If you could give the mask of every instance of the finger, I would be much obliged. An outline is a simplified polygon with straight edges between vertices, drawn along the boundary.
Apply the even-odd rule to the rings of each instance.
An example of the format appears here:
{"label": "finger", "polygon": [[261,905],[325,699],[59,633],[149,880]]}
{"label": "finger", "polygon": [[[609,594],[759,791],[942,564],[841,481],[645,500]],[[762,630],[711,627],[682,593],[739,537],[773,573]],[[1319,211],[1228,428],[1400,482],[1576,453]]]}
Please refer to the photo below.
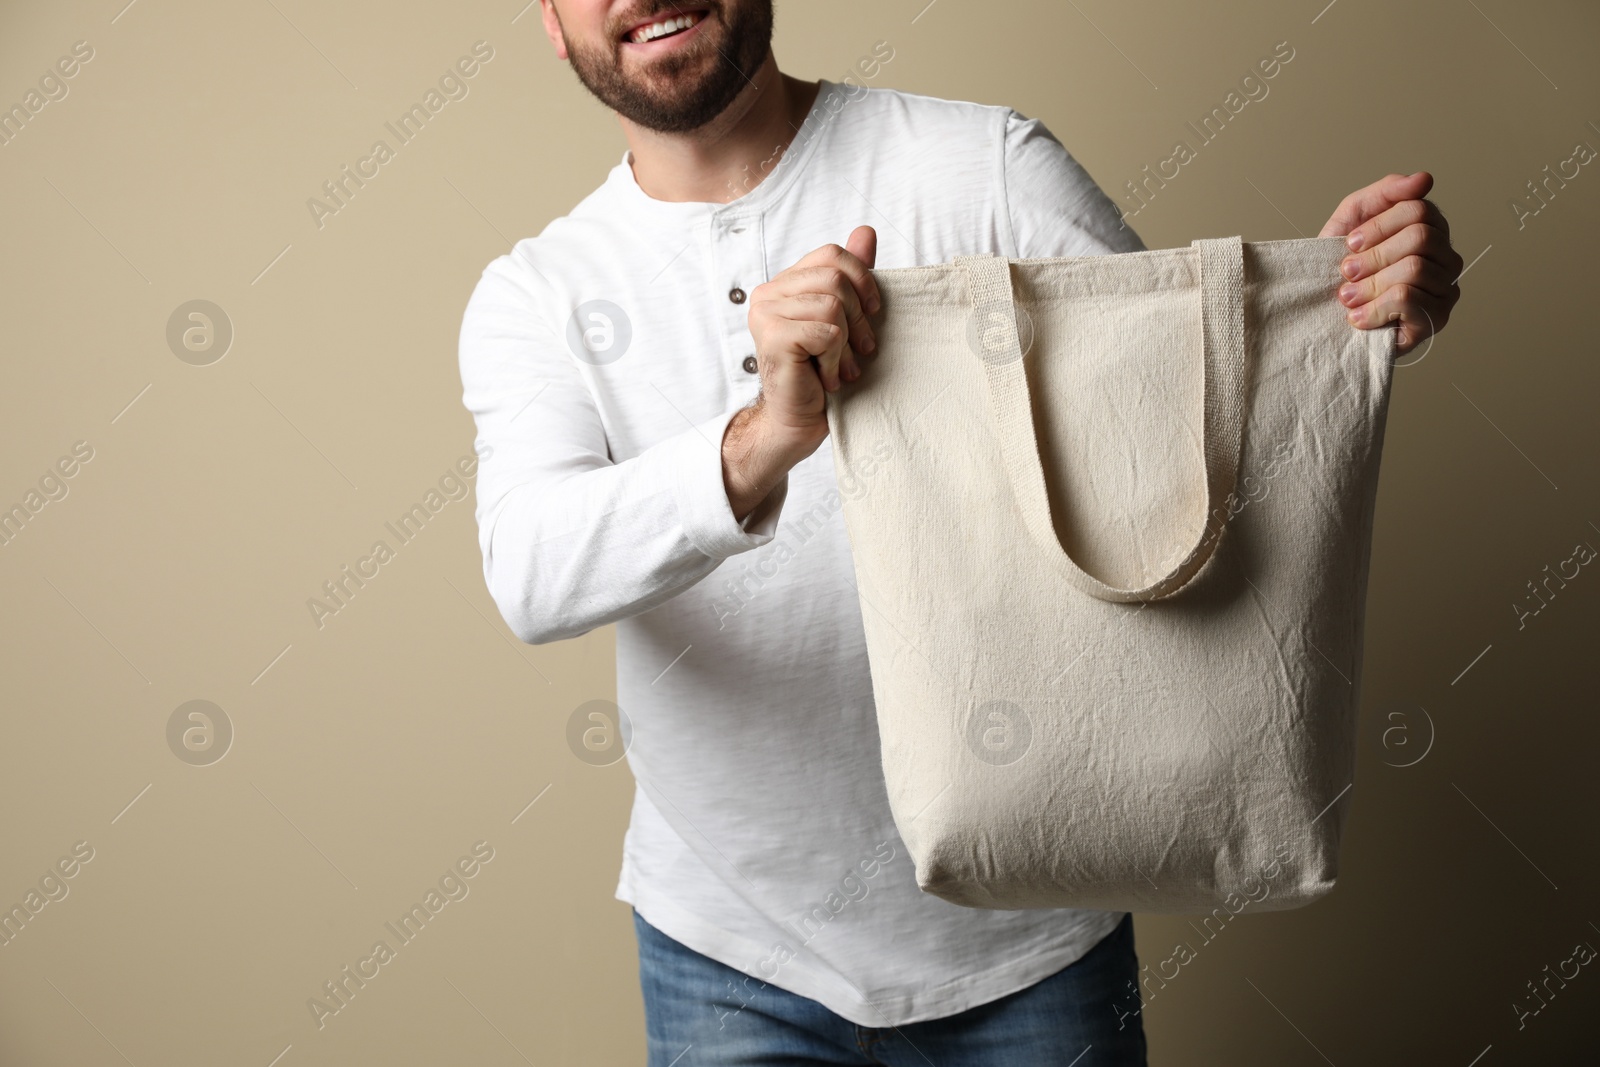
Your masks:
{"label": "finger", "polygon": [[[812,291],[802,291],[777,299],[771,307],[780,322],[780,327],[793,342],[787,348],[799,360],[813,361],[824,388],[831,392],[839,389],[843,368],[855,365],[848,343],[848,322],[844,299],[837,294]],[[859,366],[851,372],[859,376]]]}
{"label": "finger", "polygon": [[1458,274],[1463,261],[1450,244],[1447,235],[1425,223],[1414,223],[1382,242],[1364,252],[1346,257],[1341,263],[1341,272],[1350,282],[1369,276],[1406,257],[1414,255],[1433,261],[1448,269],[1453,267]]}
{"label": "finger", "polygon": [[842,306],[834,322],[840,329],[836,345],[831,347],[827,355],[819,358],[819,364],[830,360],[833,370],[831,381],[825,377],[825,386],[832,391],[839,389],[843,380],[854,381],[860,377],[861,371],[855,352],[850,342],[850,326]]}
{"label": "finger", "polygon": [[1348,312],[1348,317],[1356,328],[1373,329],[1399,322],[1400,334],[1398,349],[1400,353],[1408,352],[1423,339],[1444,326],[1448,320],[1449,304],[1441,298],[1409,285],[1402,284],[1389,287],[1374,300]]}
{"label": "finger", "polygon": [[[826,266],[833,267],[846,275],[855,289],[859,301],[869,314],[875,314],[881,306],[881,294],[870,272],[876,249],[876,233],[871,227],[861,226],[852,231],[849,239],[850,249],[833,244],[822,246],[800,260],[796,267]],[[857,252],[869,253],[865,258]]]}
{"label": "finger", "polygon": [[1346,237],[1346,244],[1354,253],[1375,247],[1410,226],[1421,224],[1437,230],[1448,240],[1449,224],[1435,204],[1426,200],[1405,200],[1393,206],[1354,228]]}
{"label": "finger", "polygon": [[1422,198],[1433,185],[1433,177],[1426,172],[1417,172],[1410,175],[1392,174],[1345,197],[1320,232],[1319,236],[1345,236],[1358,226],[1396,204],[1406,200]]}
{"label": "finger", "polygon": [[802,293],[776,297],[769,293],[751,310],[751,330],[760,346],[791,362],[805,363],[838,342],[840,330],[833,315],[838,299],[828,294]]}
{"label": "finger", "polygon": [[862,225],[853,230],[846,242],[846,250],[856,257],[868,270],[866,277],[868,288],[862,295],[869,314],[874,314],[881,308],[881,295],[875,279],[869,269],[875,266],[877,236],[874,227]]}
{"label": "finger", "polygon": [[828,324],[832,329],[824,349],[814,354],[814,363],[825,391],[834,392],[840,389],[847,375],[853,382],[861,373],[849,344],[849,322],[844,301],[830,295],[818,294],[803,294],[799,298],[808,309],[820,314],[829,314]]}
{"label": "finger", "polygon": [[1385,291],[1398,285],[1410,285],[1430,295],[1449,300],[1452,305],[1460,293],[1453,281],[1457,274],[1445,265],[1417,256],[1408,256],[1384,268],[1374,275],[1356,282],[1348,282],[1341,286],[1338,294],[1341,302],[1352,309],[1371,302],[1381,296]]}
{"label": "finger", "polygon": [[881,295],[870,272],[875,260],[876,244],[876,233],[873,227],[863,225],[855,228],[847,239],[846,248],[835,244],[824,245],[800,260],[796,266],[831,265],[847,274],[856,288],[861,301],[870,313],[875,313],[881,305]]}
{"label": "finger", "polygon": [[[881,292],[870,270],[875,264],[877,237],[874,227],[862,225],[853,230],[846,242],[846,250],[856,257],[868,270],[866,278],[869,287],[864,294],[865,298],[863,302],[868,314],[874,314],[881,309]],[[868,324],[865,336],[858,345],[853,339],[845,372],[847,380],[854,381],[862,375],[857,353],[868,354],[876,349],[875,331]],[[862,291],[858,289],[858,296],[862,295]]]}
{"label": "finger", "polygon": [[1449,306],[1441,304],[1433,296],[1425,296],[1403,313],[1398,332],[1397,354],[1406,354],[1444,327],[1449,315]]}
{"label": "finger", "polygon": [[804,267],[798,265],[778,276],[772,284],[780,295],[793,296],[808,293],[825,293],[838,299],[844,306],[846,323],[853,352],[869,353],[875,349],[876,342],[871,323],[862,307],[858,291],[847,275],[836,267],[824,265]]}
{"label": "finger", "polygon": [[1349,282],[1372,276],[1385,268],[1406,258],[1416,256],[1435,262],[1447,270],[1454,268],[1453,278],[1460,272],[1461,258],[1450,246],[1448,240],[1442,233],[1423,223],[1416,223],[1403,229],[1382,243],[1362,253],[1347,257],[1341,264],[1341,272]]}

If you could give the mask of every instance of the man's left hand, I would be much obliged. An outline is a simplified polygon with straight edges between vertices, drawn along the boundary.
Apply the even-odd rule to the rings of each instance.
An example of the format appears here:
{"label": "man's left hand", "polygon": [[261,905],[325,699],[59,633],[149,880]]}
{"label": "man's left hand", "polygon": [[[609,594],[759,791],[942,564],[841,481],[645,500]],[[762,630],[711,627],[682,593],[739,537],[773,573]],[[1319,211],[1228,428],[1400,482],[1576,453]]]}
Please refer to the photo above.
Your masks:
{"label": "man's left hand", "polygon": [[1318,236],[1345,236],[1350,253],[1340,265],[1346,279],[1337,293],[1353,325],[1366,330],[1399,321],[1398,353],[1406,353],[1444,326],[1461,293],[1457,284],[1465,262],[1450,245],[1448,223],[1435,205],[1423,198],[1433,185],[1433,177],[1425,171],[1408,175],[1394,174],[1346,196]]}

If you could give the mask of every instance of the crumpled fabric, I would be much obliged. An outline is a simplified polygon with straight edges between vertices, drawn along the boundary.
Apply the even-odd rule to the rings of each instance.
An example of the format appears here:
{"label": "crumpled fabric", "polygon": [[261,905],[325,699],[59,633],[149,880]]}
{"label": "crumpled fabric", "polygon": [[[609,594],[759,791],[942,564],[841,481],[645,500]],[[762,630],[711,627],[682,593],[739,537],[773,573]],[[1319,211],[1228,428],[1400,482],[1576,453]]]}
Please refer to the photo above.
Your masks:
{"label": "crumpled fabric", "polygon": [[[961,262],[874,271],[883,302],[864,375],[828,398],[836,475],[865,486],[842,502],[860,594],[890,808],[925,892],[974,909],[1077,908],[1177,913],[1300,908],[1332,891],[1354,779],[1357,701],[1371,529],[1395,346],[1392,329],[1355,330],[1335,299],[1341,238],[1242,243],[1242,284],[1203,314],[1200,247],[1088,257],[1004,261],[1012,319],[978,319],[972,267]],[[1207,333],[1231,303],[1242,322],[1242,421],[1228,495],[1208,500],[1208,451]],[[1001,402],[985,338],[995,324],[1022,349],[1022,394]],[[1181,566],[1203,543],[1204,563],[1169,594],[1109,601],[1084,589],[1144,589]],[[1045,486],[1030,505],[1021,461],[1031,454]]]}

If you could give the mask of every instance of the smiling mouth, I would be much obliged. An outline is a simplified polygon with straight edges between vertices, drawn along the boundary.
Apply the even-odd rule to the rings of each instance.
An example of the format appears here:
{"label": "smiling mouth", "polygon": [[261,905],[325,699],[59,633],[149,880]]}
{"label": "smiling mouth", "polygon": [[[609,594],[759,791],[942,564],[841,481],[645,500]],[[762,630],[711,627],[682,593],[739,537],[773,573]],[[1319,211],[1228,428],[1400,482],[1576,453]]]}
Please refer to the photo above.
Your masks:
{"label": "smiling mouth", "polygon": [[705,18],[707,13],[704,9],[682,12],[676,12],[669,15],[659,15],[646,22],[638,24],[624,34],[622,40],[626,43],[641,45],[679,35],[692,28]]}

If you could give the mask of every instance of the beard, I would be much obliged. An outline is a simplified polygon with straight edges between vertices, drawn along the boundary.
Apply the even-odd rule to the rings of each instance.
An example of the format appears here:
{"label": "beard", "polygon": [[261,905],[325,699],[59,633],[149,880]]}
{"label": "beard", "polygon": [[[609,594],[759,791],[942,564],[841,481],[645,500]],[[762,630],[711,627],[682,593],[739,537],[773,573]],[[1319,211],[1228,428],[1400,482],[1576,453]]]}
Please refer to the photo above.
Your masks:
{"label": "beard", "polygon": [[[662,133],[682,133],[701,128],[721,114],[750,82],[769,52],[773,28],[772,0],[731,1],[706,0],[707,11],[696,31],[699,39],[672,53],[644,62],[625,60],[619,26],[606,43],[582,42],[566,37],[570,65],[579,80],[598,100],[636,125]],[[670,3],[657,13],[670,14],[681,6]],[[686,0],[698,9],[701,0]],[[629,21],[636,22],[640,15],[631,15]]]}

